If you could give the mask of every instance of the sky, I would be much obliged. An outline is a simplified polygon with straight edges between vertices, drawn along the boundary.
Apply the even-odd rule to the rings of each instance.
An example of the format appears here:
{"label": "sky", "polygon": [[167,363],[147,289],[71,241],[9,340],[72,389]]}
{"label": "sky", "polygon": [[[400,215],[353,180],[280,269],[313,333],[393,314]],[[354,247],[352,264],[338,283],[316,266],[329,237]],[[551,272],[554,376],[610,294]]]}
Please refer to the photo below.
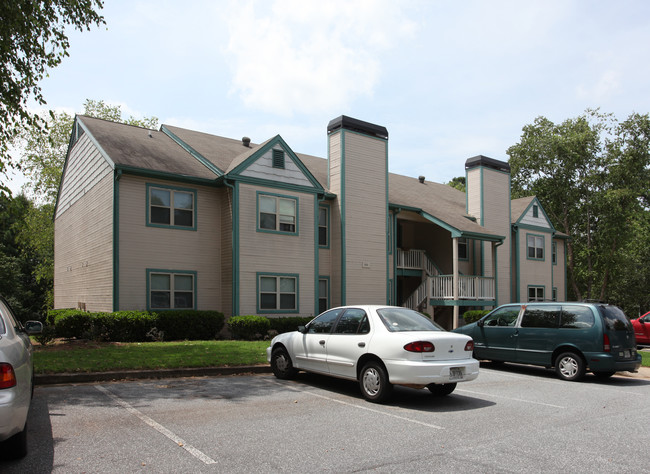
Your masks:
{"label": "sky", "polygon": [[[157,117],[161,123],[237,139],[247,135],[257,144],[279,134],[295,152],[327,157],[327,123],[342,114],[386,127],[389,134],[389,171],[443,183],[463,174],[466,159],[480,154],[507,162],[507,148],[519,142],[523,127],[541,115],[558,123],[596,108],[623,121],[632,113],[650,113],[650,2],[643,0],[606,1],[602,0],[453,1],[421,0],[262,0],[258,1],[200,0],[106,0],[102,13],[107,25],[82,32],[69,30],[69,56],[40,83],[48,109],[81,114],[86,98],[121,106],[124,117]],[[17,175],[9,185],[15,190],[24,181]]]}

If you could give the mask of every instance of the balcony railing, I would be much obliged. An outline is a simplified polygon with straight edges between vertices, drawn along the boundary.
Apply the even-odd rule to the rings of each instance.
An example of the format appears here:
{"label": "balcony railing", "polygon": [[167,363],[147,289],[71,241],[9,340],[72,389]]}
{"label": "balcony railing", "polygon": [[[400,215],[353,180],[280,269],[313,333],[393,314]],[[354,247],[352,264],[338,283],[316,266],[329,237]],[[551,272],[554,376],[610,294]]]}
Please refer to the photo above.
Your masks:
{"label": "balcony railing", "polygon": [[[458,279],[459,286],[458,291],[458,299],[469,300],[495,300],[495,283],[493,277],[472,276],[460,275]],[[436,300],[454,299],[453,284],[453,275],[441,275],[428,278],[430,291],[429,292],[430,298]]]}

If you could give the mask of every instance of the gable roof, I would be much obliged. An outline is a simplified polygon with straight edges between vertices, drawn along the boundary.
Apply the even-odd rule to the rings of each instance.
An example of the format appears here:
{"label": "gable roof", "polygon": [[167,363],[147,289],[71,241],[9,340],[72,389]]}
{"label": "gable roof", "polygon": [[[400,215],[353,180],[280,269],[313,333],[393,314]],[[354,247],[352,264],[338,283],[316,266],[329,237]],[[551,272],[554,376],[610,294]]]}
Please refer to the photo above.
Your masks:
{"label": "gable roof", "polygon": [[[270,142],[280,137],[273,137],[261,144],[250,143],[245,146],[242,141],[163,124],[160,131],[152,131],[147,129],[85,116],[76,116],[79,120],[113,162],[116,168],[147,171],[214,181],[234,170]],[[389,173],[389,204],[393,207],[400,207],[415,212],[459,235],[479,237],[496,241],[504,238],[487,230],[466,215],[465,194],[448,185],[426,181],[422,183],[416,178]],[[328,160],[310,155],[294,153],[324,191],[328,193]]]}
{"label": "gable roof", "polygon": [[164,174],[212,180],[217,178],[214,172],[198,161],[163,132],[104,120],[80,115],[76,119],[106,155],[116,168],[153,171]]}

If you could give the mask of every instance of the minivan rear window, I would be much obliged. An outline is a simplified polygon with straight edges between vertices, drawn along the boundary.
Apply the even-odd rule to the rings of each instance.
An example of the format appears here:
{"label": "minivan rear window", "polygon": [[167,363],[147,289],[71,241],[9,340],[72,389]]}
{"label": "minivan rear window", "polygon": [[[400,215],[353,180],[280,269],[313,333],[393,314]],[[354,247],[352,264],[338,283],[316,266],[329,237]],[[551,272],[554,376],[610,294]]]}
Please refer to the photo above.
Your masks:
{"label": "minivan rear window", "polygon": [[575,329],[592,327],[595,321],[593,313],[590,307],[582,306],[563,306],[561,316],[560,328],[568,328]]}
{"label": "minivan rear window", "polygon": [[634,331],[631,323],[627,318],[621,309],[615,306],[600,306],[599,308],[602,315],[604,319],[606,327],[611,330],[621,330]]}

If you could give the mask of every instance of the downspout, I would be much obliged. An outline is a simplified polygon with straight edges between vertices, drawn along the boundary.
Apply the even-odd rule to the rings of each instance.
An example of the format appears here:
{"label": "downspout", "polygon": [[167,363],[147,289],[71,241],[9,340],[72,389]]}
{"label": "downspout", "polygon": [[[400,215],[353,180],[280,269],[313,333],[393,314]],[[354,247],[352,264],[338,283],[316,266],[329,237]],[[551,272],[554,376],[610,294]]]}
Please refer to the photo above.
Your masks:
{"label": "downspout", "polygon": [[[319,315],[319,309],[320,291],[319,284],[319,263],[320,257],[319,234],[319,225],[320,203],[325,200],[325,194],[317,194],[315,205],[315,242],[314,265],[315,278],[314,287],[315,300],[314,315]],[[328,212],[328,218],[331,218],[331,214]],[[328,232],[331,230],[328,222]],[[330,303],[328,298],[328,307]]]}
{"label": "downspout", "polygon": [[520,268],[519,235],[519,230],[517,225],[514,225],[513,228],[515,235],[515,243],[514,241],[515,249],[515,287],[516,289],[515,294],[516,298],[515,301],[517,302],[521,301],[520,298]]}
{"label": "downspout", "polygon": [[231,232],[232,250],[232,303],[231,301],[232,316],[237,316],[239,312],[239,279],[238,238],[238,228],[239,224],[238,207],[238,188],[236,184],[232,184],[226,179],[224,179],[224,185],[232,189],[231,213],[232,217],[232,228]]}
{"label": "downspout", "polygon": [[459,322],[460,313],[459,302],[459,274],[458,251],[458,237],[452,237],[452,295],[454,303],[453,310],[453,320],[452,329],[457,329]]}
{"label": "downspout", "polygon": [[503,245],[504,241],[500,241],[493,244],[493,258],[495,285],[495,307],[499,306],[498,293],[498,281],[497,248],[502,245]]}

